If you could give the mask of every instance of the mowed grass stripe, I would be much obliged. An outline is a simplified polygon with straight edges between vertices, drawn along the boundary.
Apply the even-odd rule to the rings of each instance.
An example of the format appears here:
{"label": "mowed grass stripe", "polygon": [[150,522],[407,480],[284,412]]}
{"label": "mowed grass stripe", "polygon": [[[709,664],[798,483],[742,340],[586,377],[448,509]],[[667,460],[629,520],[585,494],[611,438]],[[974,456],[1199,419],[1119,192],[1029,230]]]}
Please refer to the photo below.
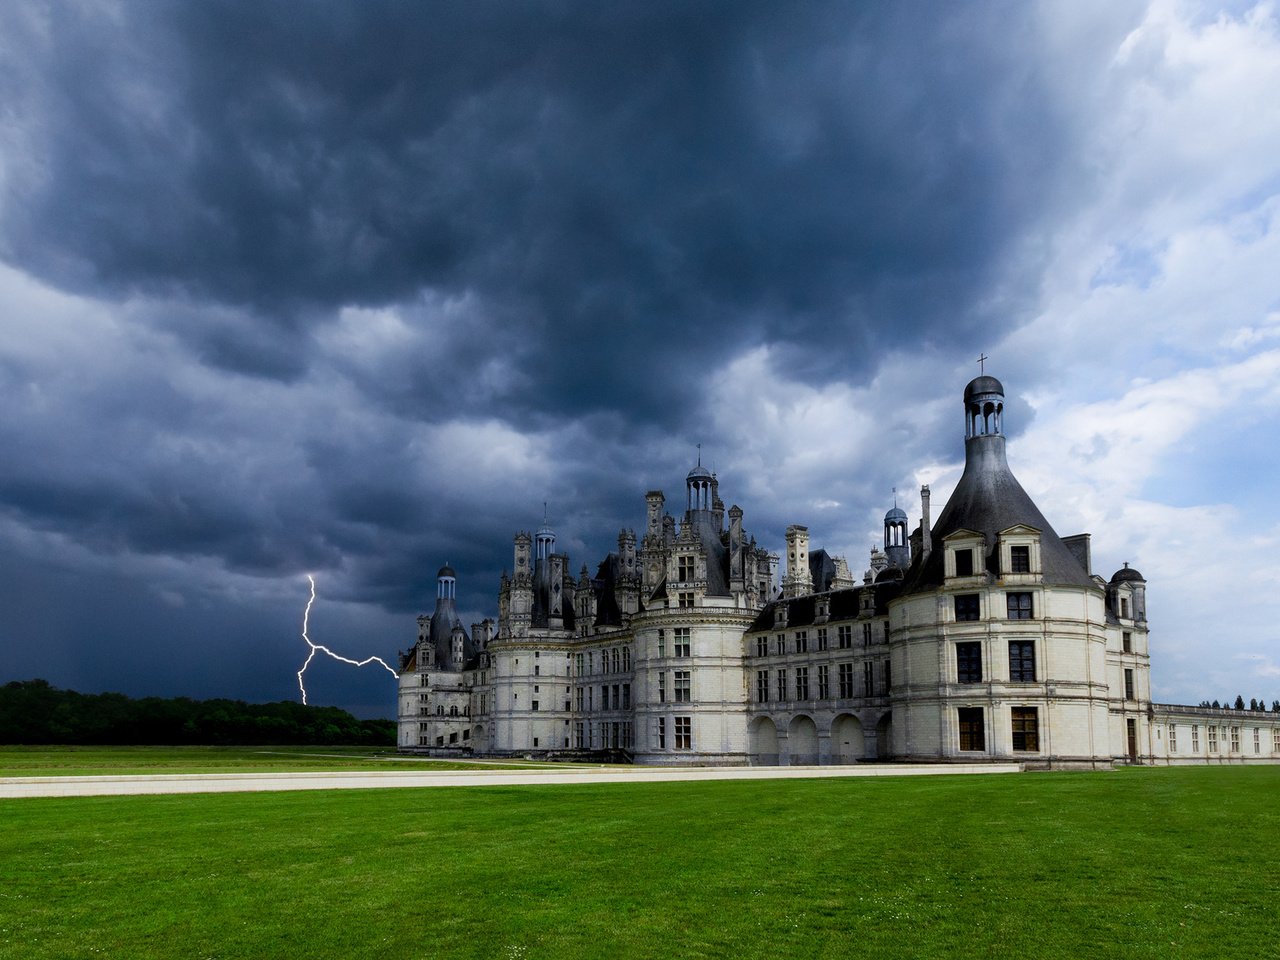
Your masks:
{"label": "mowed grass stripe", "polygon": [[1064,957],[1273,956],[1276,942],[1280,767],[1216,768],[1009,776],[515,787],[0,801],[0,956],[29,957],[669,957]]}

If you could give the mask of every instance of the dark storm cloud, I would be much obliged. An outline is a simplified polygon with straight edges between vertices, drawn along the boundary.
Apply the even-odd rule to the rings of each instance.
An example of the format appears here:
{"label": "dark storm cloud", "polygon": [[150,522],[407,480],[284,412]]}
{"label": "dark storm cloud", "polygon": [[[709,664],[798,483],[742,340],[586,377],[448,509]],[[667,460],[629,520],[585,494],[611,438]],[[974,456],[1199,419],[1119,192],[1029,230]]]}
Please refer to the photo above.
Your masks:
{"label": "dark storm cloud", "polygon": [[[322,571],[325,601],[402,615],[431,606],[435,571],[446,560],[459,569],[462,609],[489,616],[513,530],[537,527],[545,499],[576,569],[612,547],[619,526],[641,527],[644,489],[664,486],[675,502],[696,441],[716,442],[708,403],[716,373],[757,344],[792,381],[859,381],[891,346],[938,351],[1017,322],[1020,288],[1005,266],[1064,177],[1062,132],[1035,68],[1018,55],[1033,14],[1020,5],[889,4],[210,4],[0,6],[0,95],[3,99],[0,257],[56,290],[73,292],[110,315],[100,342],[51,348],[44,360],[4,360],[0,384],[12,415],[0,423],[0,519],[24,530],[51,566],[42,586],[9,609],[34,638],[45,596],[78,591],[82,573],[32,532],[122,563],[159,558],[190,566],[162,590],[120,573],[121,586],[93,582],[77,609],[95,610],[106,649],[130,648],[122,669],[181,677],[183,660],[165,656],[172,636],[191,629],[200,678],[168,688],[210,695],[261,665],[252,695],[290,696],[296,644],[269,648],[293,623],[274,594],[196,608],[210,563],[235,583]],[[840,481],[859,490],[890,484],[879,475]],[[413,623],[401,616],[402,633],[376,642],[408,645]],[[726,478],[730,503],[742,496],[746,477]],[[65,326],[50,307],[51,336]]]}
{"label": "dark storm cloud", "polygon": [[[1003,247],[1026,221],[1025,184],[1053,176],[1058,144],[1034,74],[1004,53],[1026,28],[1020,7],[674,4],[605,9],[594,5],[229,4],[49,8],[49,40],[30,42],[8,97],[44,120],[25,128],[41,174],[11,181],[3,237],[9,258],[55,282],[120,295],[140,290],[245,307],[242,327],[183,329],[208,363],[265,376],[297,376],[297,353],[271,344],[344,304],[389,305],[427,288],[457,294],[473,289],[501,326],[493,351],[522,340],[532,380],[512,385],[514,409],[616,409],[663,419],[673,397],[696,399],[698,369],[747,342],[792,343],[820,378],[864,369],[887,335],[953,342],[978,320],[972,297],[989,283]],[[407,402],[439,400],[431,388]],[[459,369],[477,360],[472,343]]]}

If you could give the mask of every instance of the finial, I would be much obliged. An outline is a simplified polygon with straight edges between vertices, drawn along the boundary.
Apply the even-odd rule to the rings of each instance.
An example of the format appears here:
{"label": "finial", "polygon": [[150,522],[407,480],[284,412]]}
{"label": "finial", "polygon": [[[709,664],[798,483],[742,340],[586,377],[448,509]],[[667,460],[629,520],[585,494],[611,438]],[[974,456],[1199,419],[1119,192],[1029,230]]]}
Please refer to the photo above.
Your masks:
{"label": "finial", "polygon": [[702,444],[700,442],[696,445],[698,452],[697,460],[697,464],[700,468],[701,464],[701,456],[700,458],[701,448]]}
{"label": "finial", "polygon": [[896,486],[892,487],[893,493],[894,505],[895,509],[898,505],[897,503],[896,492]]}
{"label": "finial", "polygon": [[986,359],[990,359],[983,352],[976,362],[979,362],[980,366],[980,375],[983,375],[985,373],[985,369],[984,365]]}
{"label": "finial", "polygon": [[544,526],[546,526],[548,518],[547,513],[547,501],[544,501]]}

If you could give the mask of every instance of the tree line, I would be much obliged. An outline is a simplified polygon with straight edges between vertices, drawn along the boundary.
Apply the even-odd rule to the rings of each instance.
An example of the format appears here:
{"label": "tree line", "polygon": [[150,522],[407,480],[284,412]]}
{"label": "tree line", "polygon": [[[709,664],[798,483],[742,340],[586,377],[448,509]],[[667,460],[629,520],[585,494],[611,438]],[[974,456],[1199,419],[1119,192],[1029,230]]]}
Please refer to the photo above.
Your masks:
{"label": "tree line", "polygon": [[344,745],[395,746],[395,722],[388,720],[360,720],[340,708],[308,706],[289,701],[261,704],[225,699],[202,700],[150,697],[135,699],[119,693],[85,694],[53,687],[46,680],[12,681],[0,688],[0,744],[272,745]]}
{"label": "tree line", "polygon": [[[1242,695],[1237,695],[1233,703],[1230,699],[1225,699],[1221,702],[1215,699],[1211,702],[1207,700],[1202,700],[1199,706],[1223,709],[1245,710],[1257,712],[1264,712],[1268,710],[1265,699],[1252,699],[1246,704]],[[1272,712],[1280,713],[1280,699],[1275,699],[1270,708]]]}

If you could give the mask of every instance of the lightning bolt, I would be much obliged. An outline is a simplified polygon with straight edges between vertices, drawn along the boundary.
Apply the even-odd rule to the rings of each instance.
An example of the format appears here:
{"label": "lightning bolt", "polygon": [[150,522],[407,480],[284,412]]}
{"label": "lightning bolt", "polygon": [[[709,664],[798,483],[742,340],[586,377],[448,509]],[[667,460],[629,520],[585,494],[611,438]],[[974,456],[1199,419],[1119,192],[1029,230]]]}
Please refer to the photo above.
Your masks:
{"label": "lightning bolt", "polygon": [[314,578],[308,573],[307,578],[310,584],[310,595],[304,611],[301,636],[310,648],[307,658],[302,667],[297,673],[298,683],[302,696],[302,704],[307,705],[307,695],[303,679],[304,674],[317,652],[321,652],[341,662],[360,667],[376,662],[398,679],[398,673],[379,657],[371,656],[363,660],[359,661],[340,656],[321,644],[314,643],[308,636],[309,616],[316,597],[316,588]]}

